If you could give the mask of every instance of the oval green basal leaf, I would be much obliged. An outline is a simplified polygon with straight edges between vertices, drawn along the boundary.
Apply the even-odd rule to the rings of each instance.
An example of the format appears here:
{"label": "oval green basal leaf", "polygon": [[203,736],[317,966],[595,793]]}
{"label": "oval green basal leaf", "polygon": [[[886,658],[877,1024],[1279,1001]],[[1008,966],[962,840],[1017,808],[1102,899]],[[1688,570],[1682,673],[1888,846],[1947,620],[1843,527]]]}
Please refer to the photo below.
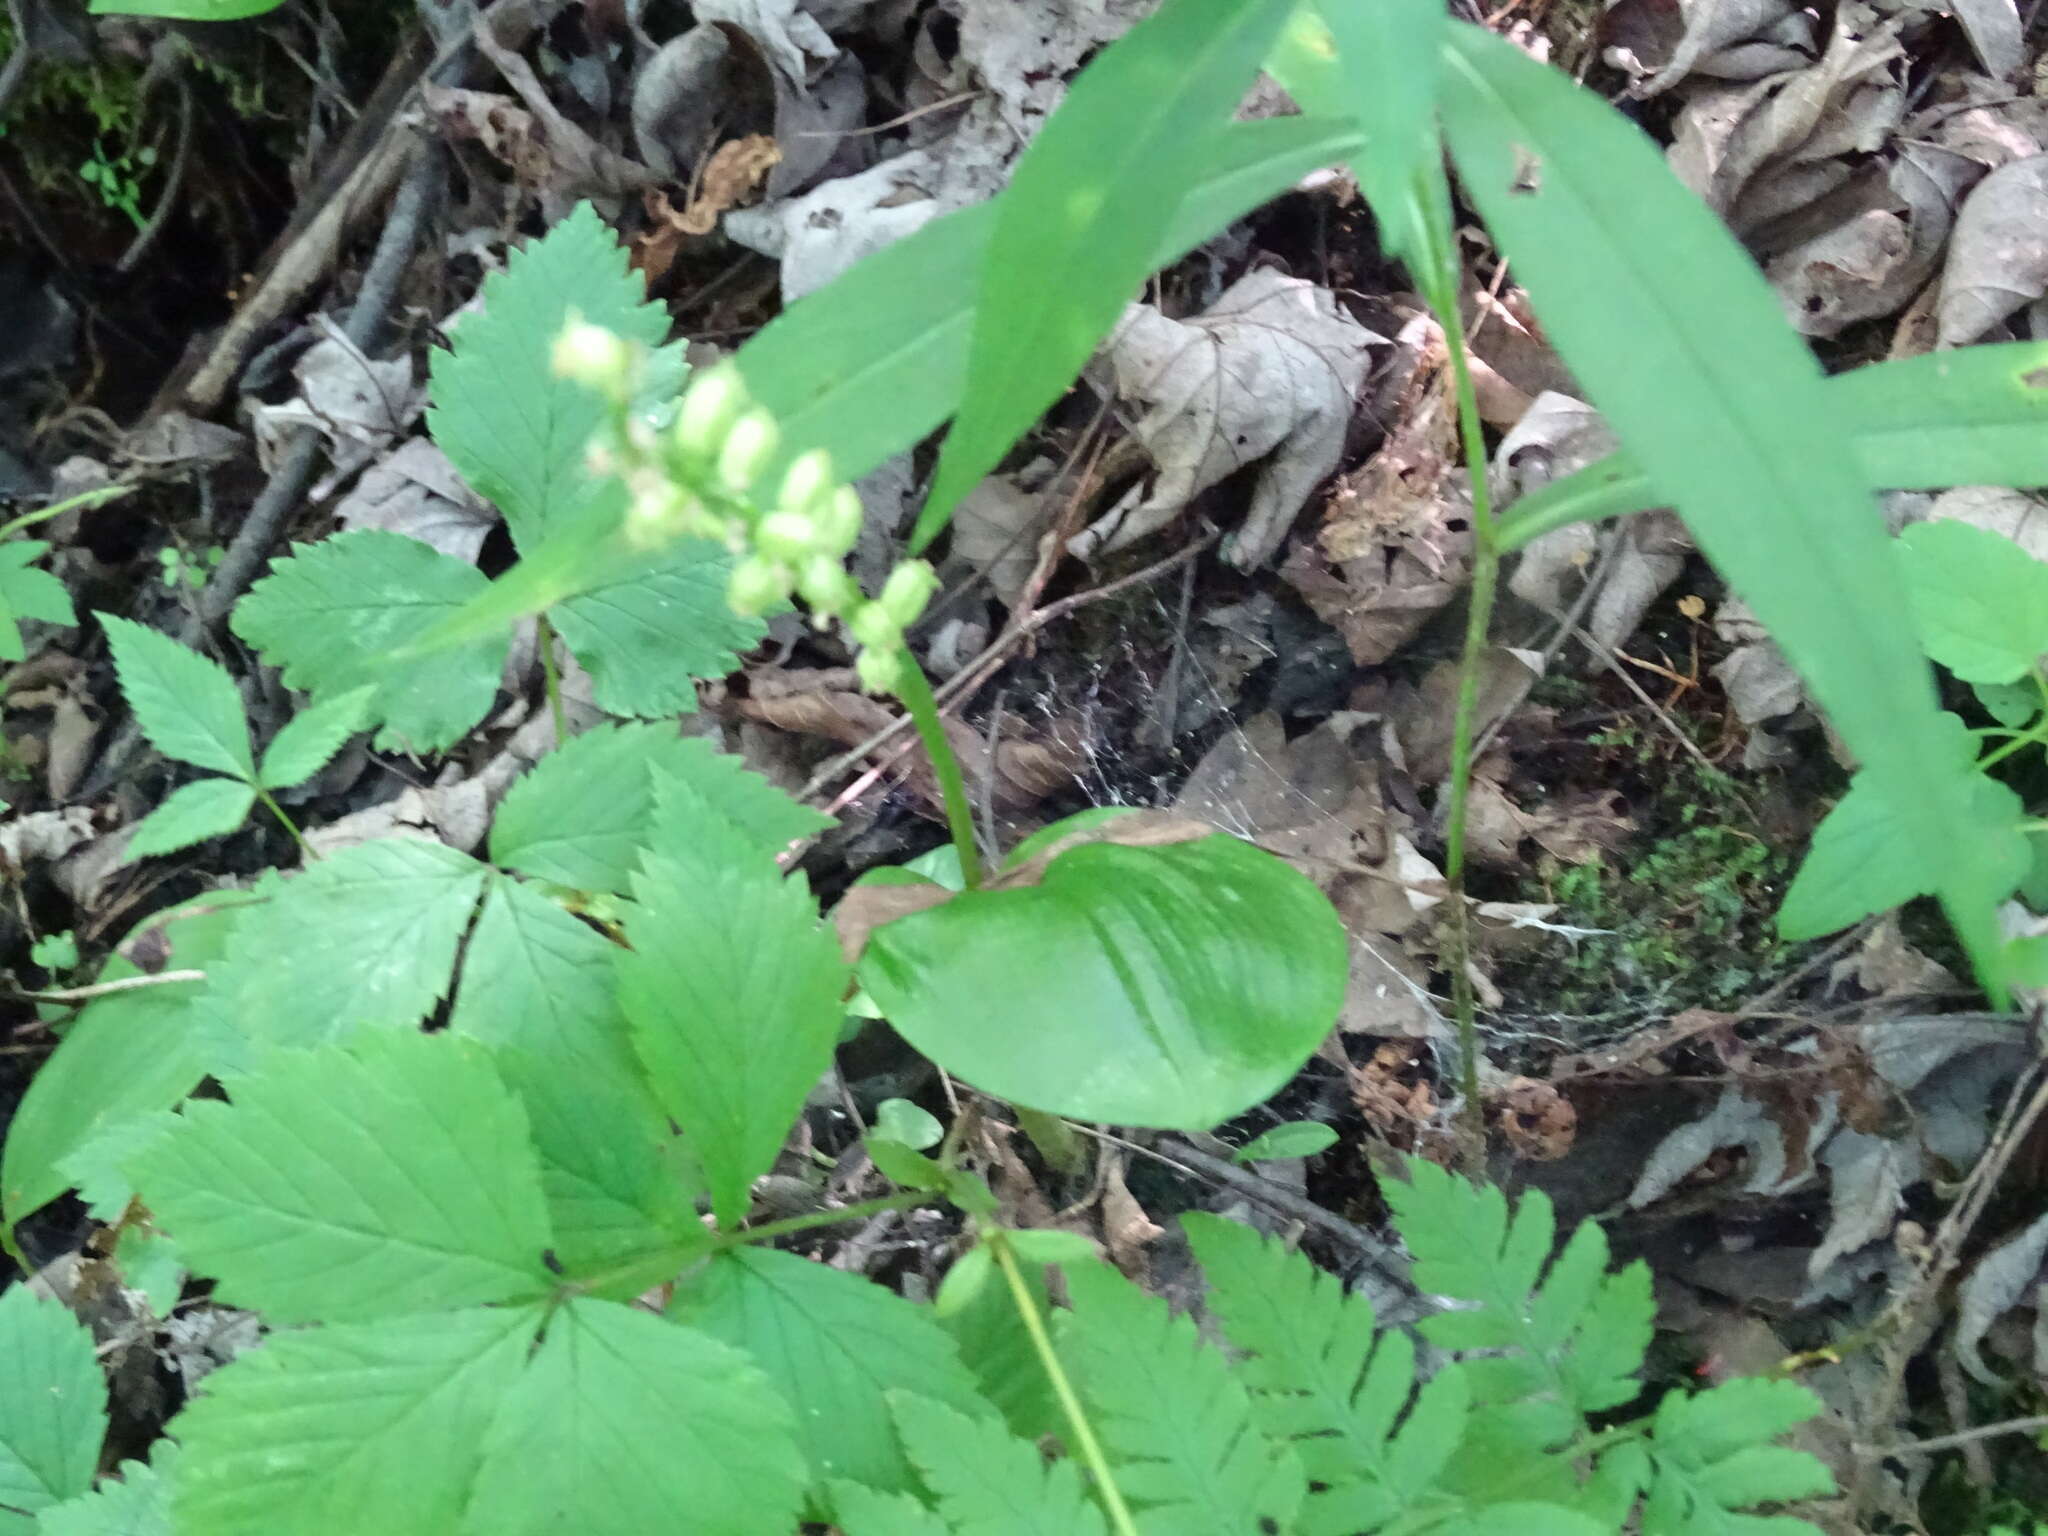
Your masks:
{"label": "oval green basal leaf", "polygon": [[1207,1129],[1282,1088],[1329,1031],[1345,993],[1349,941],[1335,912],[1312,884],[1282,861],[1231,837],[1218,835],[1158,848],[1089,843],[1056,858],[1036,887],[975,891],[875,930],[860,968],[860,979],[898,1031],[932,1060],[982,1090],[1030,1107],[1080,1120],[1163,1128]]}

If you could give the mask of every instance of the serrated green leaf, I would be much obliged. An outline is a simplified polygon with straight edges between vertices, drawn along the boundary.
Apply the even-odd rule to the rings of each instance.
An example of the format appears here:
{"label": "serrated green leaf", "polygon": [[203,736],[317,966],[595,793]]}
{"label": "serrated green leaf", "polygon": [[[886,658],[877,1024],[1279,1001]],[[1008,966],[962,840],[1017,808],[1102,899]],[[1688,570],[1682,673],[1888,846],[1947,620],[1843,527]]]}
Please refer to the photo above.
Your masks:
{"label": "serrated green leaf", "polygon": [[1371,1529],[1392,1519],[1431,1489],[1459,1442],[1463,1426],[1462,1386],[1452,1396],[1458,1366],[1448,1367],[1420,1425],[1430,1432],[1396,1445],[1393,1435],[1415,1385],[1413,1345],[1405,1334],[1391,1330],[1375,1339],[1376,1320],[1369,1298],[1316,1269],[1306,1258],[1220,1217],[1193,1212],[1181,1218],[1210,1289],[1209,1301],[1232,1344],[1251,1353],[1238,1372],[1250,1390],[1260,1426],[1271,1438],[1294,1445],[1311,1482],[1322,1486],[1309,1494],[1302,1518],[1306,1531]]}
{"label": "serrated green leaf", "polygon": [[2040,715],[2043,705],[2043,693],[2037,682],[2007,684],[1972,684],[1972,692],[1986,712],[2002,726],[2018,730],[2030,724]]}
{"label": "serrated green leaf", "polygon": [[701,739],[679,737],[671,724],[638,723],[596,728],[571,739],[511,786],[499,808],[491,832],[491,856],[501,864],[575,889],[624,893],[650,837],[658,783],[674,778],[696,789],[702,803],[748,834],[766,858],[832,824],[829,818],[802,806],[730,755]]}
{"label": "serrated green leaf", "polygon": [[474,1536],[536,1536],[572,1529],[590,1536],[640,1536],[679,1525],[714,1536],[784,1536],[794,1528],[804,1477],[789,1409],[758,1368],[739,1352],[697,1332],[615,1303],[577,1298],[555,1312],[539,1350],[504,1402],[491,1426],[474,1498],[459,1529]]}
{"label": "serrated green leaf", "polygon": [[141,624],[103,613],[95,615],[106,632],[123,694],[141,729],[158,751],[167,757],[246,780],[254,778],[255,772],[244,708],[233,681],[218,663]]}
{"label": "serrated green leaf", "polygon": [[1882,519],[1850,446],[1846,421],[1808,348],[1786,323],[1778,297],[1722,222],[1671,174],[1655,144],[1602,101],[1504,39],[1461,23],[1451,27],[1441,115],[1466,192],[1515,263],[1541,321],[1624,443],[1676,506],[1705,554],[1779,642],[1883,795],[1896,803],[1916,855],[1941,872],[1937,893],[1983,981],[2001,999],[1995,903],[1985,900],[1966,804],[1937,744],[1935,695],[1926,662],[1897,618],[1907,600]]}
{"label": "serrated green leaf", "polygon": [[760,620],[734,614],[725,599],[733,557],[709,541],[685,538],[653,563],[590,587],[550,610],[551,621],[591,678],[597,704],[611,713],[632,716],[662,716],[695,711],[697,680],[725,677],[738,666],[740,655],[758,645],[767,630]]}
{"label": "serrated green leaf", "polygon": [[841,1476],[884,1490],[905,1490],[915,1486],[889,1423],[886,1394],[896,1389],[913,1390],[967,1413],[987,1412],[973,1376],[961,1365],[952,1339],[919,1308],[868,1280],[775,1250],[744,1248],[719,1254],[678,1288],[669,1316],[743,1351],[759,1365],[781,1394],[797,1409],[797,1435],[815,1483]]}
{"label": "serrated green leaf", "polygon": [[264,752],[260,769],[260,782],[267,790],[293,787],[322,770],[352,735],[364,726],[376,690],[366,686],[320,700],[299,711],[273,738]]}
{"label": "serrated green leaf", "polygon": [[[867,257],[829,285],[791,305],[740,348],[733,358],[754,399],[776,417],[785,440],[780,464],[768,472],[770,484],[796,453],[823,448],[841,474],[855,479],[922,440],[955,412],[964,386],[982,259],[1005,195],[935,220],[913,234]],[[1200,175],[1158,237],[1149,259],[1154,269],[1168,266],[1194,246],[1317,168],[1339,162],[1358,145],[1358,134],[1346,123],[1292,117],[1221,124],[1201,162]]]}
{"label": "serrated green leaf", "polygon": [[55,576],[31,566],[51,548],[45,541],[17,540],[0,543],[0,662],[17,662],[26,658],[25,645],[17,624],[25,619],[72,626],[77,620],[68,592]]}
{"label": "serrated green leaf", "polygon": [[[1792,940],[1819,937],[1933,891],[1942,875],[1911,841],[1896,808],[1860,772],[1851,779],[1849,789],[1815,829],[1808,853],[1785,896],[1778,918],[1779,933]],[[1992,901],[2003,900],[2025,877],[2030,856],[2021,799],[2010,788],[1976,771],[1973,765],[1974,741],[1958,716],[1939,716],[1958,795],[1970,809],[1970,836],[1982,846],[1970,862],[1991,884],[1986,888]]]}
{"label": "serrated green leaf", "polygon": [[[695,1182],[687,1173],[680,1146],[643,1081],[565,1068],[560,1060],[532,1051],[500,1047],[493,1053],[501,1075],[525,1108],[546,1198],[557,1259],[569,1275],[592,1274],[639,1255],[670,1253],[710,1241],[694,1211]],[[680,1263],[663,1259],[664,1271],[626,1292],[625,1299],[673,1275]]]}
{"label": "serrated green leaf", "polygon": [[1755,1517],[1736,1513],[1747,1506],[1821,1496],[1834,1491],[1833,1479],[1815,1457],[1768,1442],[1821,1411],[1821,1402],[1811,1391],[1790,1381],[1740,1378],[1700,1393],[1669,1392],[1660,1403],[1654,1420],[1650,1450],[1651,1476],[1641,1515],[1644,1536],[1805,1536],[1812,1527],[1789,1517]]}
{"label": "serrated green leaf", "polygon": [[650,349],[662,342],[670,326],[664,307],[647,301],[644,280],[627,266],[626,253],[588,202],[583,202],[541,237],[509,255],[505,269],[485,279],[481,310],[462,317],[448,347],[430,354],[428,423],[435,441],[479,496],[498,506],[522,552],[605,496],[620,497],[614,481],[593,479],[584,467],[585,448],[610,409],[600,394],[554,373],[551,350],[572,313]]}
{"label": "serrated green leaf", "polygon": [[148,1225],[130,1224],[122,1227],[115,1240],[113,1260],[125,1286],[142,1294],[152,1317],[168,1319],[181,1296],[188,1271],[176,1242]]}
{"label": "serrated green leaf", "polygon": [[[59,1166],[108,1129],[145,1112],[172,1107],[215,1068],[218,1036],[208,1027],[209,1002],[206,982],[186,981],[139,988],[96,998],[63,1033],[58,1049],[38,1068],[13,1116],[0,1157],[0,1202],[11,1225],[70,1187]],[[166,970],[211,969],[248,897],[230,892],[204,896],[155,917],[126,937],[134,941],[143,928],[152,929],[169,950]],[[102,968],[97,979],[111,983],[143,974],[119,951]]]}
{"label": "serrated green leaf", "polygon": [[123,862],[175,852],[207,840],[232,833],[242,826],[255,802],[255,788],[239,779],[203,778],[179,787],[135,827],[123,855]]}
{"label": "serrated green leaf", "polygon": [[801,875],[786,879],[734,831],[735,859],[716,858],[715,828],[705,827],[694,847],[661,838],[633,882],[634,907],[625,924],[630,948],[617,954],[618,996],[656,1096],[688,1138],[707,1180],[714,1211],[724,1227],[737,1227],[748,1209],[752,1182],[772,1164],[805,1097],[828,1067],[839,1030],[848,975],[835,938],[818,920],[815,903]]}
{"label": "serrated green leaf", "polygon": [[343,849],[286,882],[240,921],[211,976],[210,1001],[221,1024],[249,1043],[308,1046],[344,1039],[360,1029],[402,1029],[416,1025],[447,992],[457,951],[490,873],[487,867],[444,845],[411,839],[385,839]]}
{"label": "serrated green leaf", "polygon": [[0,1375],[0,1531],[30,1533],[37,1523],[27,1516],[89,1491],[107,1426],[106,1390],[89,1330],[61,1303],[40,1298],[27,1284],[15,1283],[0,1295],[0,1359],[7,1363]]}
{"label": "serrated green leaf", "polygon": [[450,1030],[498,1046],[511,1046],[553,1063],[556,1070],[579,1080],[638,1081],[642,1075],[623,1014],[613,995],[613,960],[619,946],[539,893],[510,878],[493,873],[464,953],[463,969],[450,1022]]}
{"label": "serrated green leaf", "polygon": [[1488,1352],[1463,1364],[1475,1402],[1485,1415],[1479,1436],[1461,1459],[1483,1482],[1499,1474],[1505,1463],[1491,1449],[1496,1442],[1526,1461],[1583,1430],[1586,1415],[1630,1400],[1641,1390],[1637,1378],[1655,1314],[1646,1272],[1639,1267],[1609,1276],[1604,1234],[1587,1222],[1552,1262],[1554,1219],[1548,1198],[1539,1190],[1526,1191],[1512,1209],[1498,1188],[1475,1186],[1419,1159],[1410,1161],[1410,1181],[1386,1180],[1381,1186],[1415,1262],[1415,1283],[1426,1291],[1473,1304],[1425,1318],[1420,1331],[1441,1349]]}
{"label": "serrated green leaf", "polygon": [[886,1493],[844,1480],[836,1480],[828,1485],[836,1527],[846,1536],[954,1536],[953,1528],[941,1517],[910,1495]]}
{"label": "serrated green leaf", "polygon": [[936,1118],[909,1100],[900,1098],[887,1098],[877,1106],[872,1138],[897,1142],[913,1151],[922,1151],[937,1145],[943,1137],[943,1128]]}
{"label": "serrated green leaf", "polygon": [[1020,159],[1001,201],[983,260],[962,400],[908,547],[918,553],[944,526],[956,502],[994,468],[1017,437],[1067,388],[1150,270],[1159,230],[1199,176],[1203,152],[1237,103],[1289,11],[1293,0],[1171,0],[1085,67]]}
{"label": "serrated green leaf", "polygon": [[392,665],[389,659],[486,591],[490,584],[477,570],[411,538],[376,530],[355,530],[295,548],[235,606],[231,622],[236,633],[282,669],[286,684],[324,699],[366,686],[374,688],[365,718],[381,722],[376,745],[387,750],[432,751],[455,743],[486,713],[494,699],[510,639],[502,630]]}
{"label": "serrated green leaf", "polygon": [[[986,1282],[991,1276],[989,1250],[978,1245],[952,1267],[940,1291],[949,1305],[933,1307],[934,1318],[956,1342],[962,1363],[975,1377],[985,1398],[1002,1414],[1012,1432],[1030,1441],[1059,1431],[1063,1424],[1045,1370],[1007,1284]],[[1020,1272],[1041,1318],[1051,1311],[1043,1270],[1028,1266]],[[960,1273],[978,1254],[981,1284]]]}
{"label": "serrated green leaf", "polygon": [[1038,886],[974,891],[875,929],[860,965],[860,980],[895,1028],[923,1053],[985,1092],[1071,1119],[1206,1130],[1277,1092],[1326,1035],[1341,1003],[1350,950],[1340,921],[1315,886],[1278,859],[1234,838],[1218,835],[1166,846],[1081,845],[1055,857]]}
{"label": "serrated green leaf", "polygon": [[458,1529],[481,1461],[484,1435],[509,1393],[518,1385],[539,1319],[537,1310],[472,1309],[375,1323],[281,1332],[205,1378],[199,1395],[172,1423],[184,1451],[173,1488],[173,1509],[178,1536],[334,1536],[340,1532],[377,1532],[381,1536],[445,1536]]}
{"label": "serrated green leaf", "polygon": [[133,1197],[133,1187],[126,1170],[129,1161],[164,1133],[182,1123],[170,1109],[152,1109],[109,1123],[61,1161],[61,1170],[95,1219],[110,1225],[121,1220]]}
{"label": "serrated green leaf", "polygon": [[143,1198],[195,1267],[217,1279],[216,1295],[283,1321],[355,1321],[539,1296],[553,1284],[541,1256],[552,1242],[524,1112],[499,1079],[482,1047],[444,1035],[372,1034],[344,1047],[274,1054],[253,1074],[235,1080],[233,1103],[189,1103],[181,1126],[144,1148],[131,1169]]}
{"label": "serrated green leaf", "polygon": [[888,1403],[908,1454],[953,1530],[975,1536],[1099,1536],[1108,1528],[1073,1462],[1045,1460],[1036,1445],[1012,1435],[998,1420],[969,1416],[913,1391],[891,1392]]}
{"label": "serrated green leaf", "polygon": [[2008,685],[2030,675],[2048,649],[2048,566],[1999,534],[1957,520],[1941,519],[1912,525],[1899,536],[1898,547],[1926,652],[1964,682]]}
{"label": "serrated green leaf", "polygon": [[1270,1441],[1256,1429],[1249,1396],[1220,1353],[1201,1344],[1192,1318],[1173,1315],[1163,1300],[1145,1295],[1106,1264],[1067,1270],[1066,1279],[1074,1310],[1061,1318],[1063,1351],[1078,1369],[1084,1398],[1095,1416],[1096,1429],[1115,1465],[1117,1482],[1145,1531],[1190,1536],[1239,1536],[1291,1527],[1307,1492],[1303,1468],[1292,1446]]}
{"label": "serrated green leaf", "polygon": [[42,1511],[35,1528],[39,1536],[176,1536],[171,1521],[171,1481],[179,1465],[180,1449],[176,1440],[160,1438],[150,1448],[150,1461],[122,1460],[115,1478],[102,1480],[95,1491]]}

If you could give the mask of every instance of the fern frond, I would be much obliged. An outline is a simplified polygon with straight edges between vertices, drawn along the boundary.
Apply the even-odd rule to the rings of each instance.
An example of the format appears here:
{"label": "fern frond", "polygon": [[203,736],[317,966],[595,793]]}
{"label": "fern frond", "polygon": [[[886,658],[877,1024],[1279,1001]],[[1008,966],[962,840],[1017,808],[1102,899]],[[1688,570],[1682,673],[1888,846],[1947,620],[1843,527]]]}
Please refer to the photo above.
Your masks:
{"label": "fern frond", "polygon": [[1414,1346],[1405,1333],[1379,1334],[1371,1304],[1303,1257],[1237,1223],[1197,1212],[1181,1219],[1210,1286],[1208,1300],[1232,1345],[1251,1353],[1237,1371],[1251,1391],[1256,1419],[1269,1436],[1293,1443],[1309,1479],[1320,1486],[1306,1499],[1301,1526],[1304,1536],[1374,1529],[1411,1506],[1435,1484],[1463,1434],[1468,1394],[1462,1368],[1452,1364],[1427,1385],[1398,1434],[1394,1431],[1414,1388]]}
{"label": "fern frond", "polygon": [[1082,1395],[1094,1413],[1121,1491],[1149,1536],[1248,1536],[1291,1529],[1305,1492],[1305,1476],[1293,1446],[1268,1440],[1255,1423],[1250,1398],[1222,1355],[1202,1344],[1191,1319],[1174,1316],[1163,1301],[1147,1296],[1106,1265],[1076,1265],[1066,1271],[1073,1311],[1062,1318],[1062,1339],[1082,1381]]}
{"label": "fern frond", "polygon": [[997,1419],[973,1419],[929,1398],[898,1391],[890,1394],[891,1406],[906,1451],[955,1536],[1105,1536],[1106,1525],[1073,1462],[1046,1462],[1036,1447],[1010,1433]]}
{"label": "fern frond", "polygon": [[1743,1377],[1697,1394],[1670,1392],[1659,1405],[1651,1432],[1649,1485],[1641,1519],[1644,1536],[1813,1536],[1813,1525],[1788,1516],[1756,1516],[1738,1512],[1749,1506],[1823,1496],[1834,1490],[1831,1476],[1815,1456],[1770,1442],[1786,1430],[1821,1411],[1815,1394],[1789,1381]]}
{"label": "fern frond", "polygon": [[1654,1309],[1647,1267],[1639,1262],[1610,1275],[1606,1237],[1594,1223],[1583,1224],[1551,1263],[1555,1226],[1550,1200],[1539,1191],[1526,1192],[1512,1212],[1498,1188],[1479,1188],[1419,1159],[1411,1165],[1411,1182],[1383,1185],[1399,1230],[1415,1259],[1415,1280],[1420,1289],[1470,1304],[1423,1320],[1420,1328],[1430,1341],[1447,1350],[1485,1352],[1467,1361],[1475,1405],[1485,1410],[1491,1433],[1539,1450],[1560,1446],[1584,1429],[1584,1415],[1626,1404],[1641,1391],[1636,1375],[1650,1339]]}

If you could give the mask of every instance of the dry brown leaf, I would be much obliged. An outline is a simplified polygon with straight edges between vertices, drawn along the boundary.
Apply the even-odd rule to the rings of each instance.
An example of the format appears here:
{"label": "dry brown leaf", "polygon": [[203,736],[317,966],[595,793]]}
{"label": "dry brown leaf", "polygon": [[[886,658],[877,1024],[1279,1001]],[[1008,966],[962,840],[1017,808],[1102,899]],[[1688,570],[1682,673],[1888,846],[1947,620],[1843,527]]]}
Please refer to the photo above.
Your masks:
{"label": "dry brown leaf", "polygon": [[1378,1047],[1367,1063],[1351,1072],[1349,1086],[1353,1102],[1365,1119],[1383,1138],[1402,1148],[1412,1147],[1437,1113],[1437,1101],[1420,1060],[1420,1044],[1414,1040],[1390,1041]]}
{"label": "dry brown leaf", "polygon": [[2015,312],[2048,293],[2048,155],[2038,155],[2004,165],[1981,181],[1963,202],[1949,246],[1938,307],[1938,345],[1945,348],[1963,345],[1981,338]]}
{"label": "dry brown leaf", "polygon": [[926,881],[912,884],[860,884],[852,887],[833,909],[830,918],[847,965],[857,965],[874,930],[889,923],[948,902],[958,893]]}
{"label": "dry brown leaf", "polygon": [[723,213],[748,201],[782,159],[782,149],[771,136],[757,134],[724,142],[710,155],[693,189],[691,200],[676,218],[676,228],[685,235],[704,235],[710,233]]}
{"label": "dry brown leaf", "polygon": [[1122,1156],[1105,1157],[1101,1169],[1098,1205],[1103,1243],[1117,1268],[1135,1277],[1142,1277],[1148,1266],[1147,1247],[1164,1234],[1165,1229],[1153,1221],[1129,1190],[1124,1177]]}
{"label": "dry brown leaf", "polygon": [[510,170],[516,183],[528,189],[547,187],[556,167],[530,113],[507,94],[440,86],[430,81],[421,86],[421,99],[450,143],[474,142]]}

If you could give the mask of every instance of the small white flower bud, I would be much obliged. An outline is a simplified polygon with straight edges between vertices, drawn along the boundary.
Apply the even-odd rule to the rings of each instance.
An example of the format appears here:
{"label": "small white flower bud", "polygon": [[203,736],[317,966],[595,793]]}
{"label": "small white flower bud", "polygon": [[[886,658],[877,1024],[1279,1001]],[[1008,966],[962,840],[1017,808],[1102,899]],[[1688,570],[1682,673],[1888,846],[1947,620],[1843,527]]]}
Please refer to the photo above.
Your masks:
{"label": "small white flower bud", "polygon": [[779,432],[773,419],[764,411],[755,410],[739,417],[725,437],[718,457],[718,476],[727,489],[737,495],[751,490],[775,454],[779,441]]}
{"label": "small white flower bud", "polygon": [[844,556],[857,542],[865,520],[863,504],[852,486],[841,485],[836,489],[824,508],[816,513],[819,547],[837,556]]}
{"label": "small white flower bud", "polygon": [[787,601],[792,585],[792,574],[786,566],[757,555],[742,559],[735,566],[729,579],[727,604],[735,613],[745,616],[757,616]]}
{"label": "small white flower bud", "polygon": [[931,566],[923,560],[905,561],[891,572],[877,600],[878,604],[899,628],[907,628],[916,621],[939,586],[939,579]]}
{"label": "small white flower bud", "polygon": [[552,367],[557,374],[615,399],[623,397],[627,390],[633,359],[630,343],[607,329],[572,317],[555,341],[552,352]]}
{"label": "small white flower bud", "polygon": [[696,372],[687,387],[680,404],[673,430],[675,445],[687,455],[707,459],[717,453],[729,429],[748,403],[742,379],[730,364],[721,364]]}
{"label": "small white flower bud", "polygon": [[845,618],[848,630],[863,647],[889,649],[900,645],[902,636],[901,627],[879,603],[867,602],[854,607]]}
{"label": "small white flower bud", "polygon": [[894,693],[901,682],[905,661],[902,651],[896,648],[874,648],[863,650],[856,658],[856,671],[864,688],[874,693]]}
{"label": "small white flower bud", "polygon": [[816,614],[826,617],[839,614],[860,601],[861,595],[857,584],[835,556],[815,553],[799,569],[798,590]]}
{"label": "small white flower bud", "polygon": [[834,484],[830,455],[819,448],[804,453],[791,464],[784,478],[778,503],[789,511],[810,514],[831,494]]}
{"label": "small white flower bud", "polygon": [[817,540],[816,525],[809,516],[797,511],[779,510],[765,514],[755,531],[755,545],[760,552],[773,559],[794,564],[805,559],[815,551]]}

